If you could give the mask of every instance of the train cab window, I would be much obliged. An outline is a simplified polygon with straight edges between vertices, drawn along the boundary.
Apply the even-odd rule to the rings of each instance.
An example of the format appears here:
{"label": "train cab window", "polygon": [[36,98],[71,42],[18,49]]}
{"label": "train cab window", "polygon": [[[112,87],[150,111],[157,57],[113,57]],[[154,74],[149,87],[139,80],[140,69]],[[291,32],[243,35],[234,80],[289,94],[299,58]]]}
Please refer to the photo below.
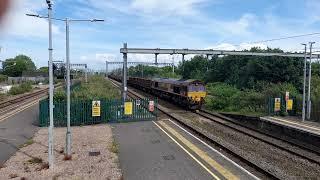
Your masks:
{"label": "train cab window", "polygon": [[174,93],[178,93],[179,95],[180,91],[180,87],[178,87],[174,86],[173,89]]}
{"label": "train cab window", "polygon": [[205,86],[199,86],[199,91],[206,91],[205,88]]}
{"label": "train cab window", "polygon": [[194,85],[190,85],[189,87],[188,85],[188,91],[191,92],[205,91],[205,87],[201,85],[196,85],[198,86]]}

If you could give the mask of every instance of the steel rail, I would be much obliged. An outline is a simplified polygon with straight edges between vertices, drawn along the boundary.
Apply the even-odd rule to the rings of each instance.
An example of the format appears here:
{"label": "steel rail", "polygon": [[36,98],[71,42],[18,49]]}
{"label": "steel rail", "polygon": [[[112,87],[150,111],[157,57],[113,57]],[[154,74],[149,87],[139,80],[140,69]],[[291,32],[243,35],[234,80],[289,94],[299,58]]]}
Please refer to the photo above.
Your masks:
{"label": "steel rail", "polygon": [[[240,124],[241,123],[236,123],[230,120],[229,120],[221,115],[216,115],[212,113],[206,111],[200,110],[201,111],[195,113],[209,120],[224,126],[233,130],[246,135],[253,138],[257,139],[265,143],[273,146],[284,151],[304,159],[306,159],[311,162],[318,164],[320,164],[320,153],[318,152],[302,146],[276,137],[253,129],[254,128],[249,128]],[[257,137],[259,136],[254,134],[254,133],[261,134],[265,136],[270,137],[279,141],[284,142],[292,146],[298,147],[299,148],[305,151],[310,152],[318,156],[318,160],[311,157],[309,157],[301,153],[296,152],[288,148],[286,148],[271,141],[271,140],[264,139],[261,137]],[[240,129],[236,127],[235,126],[240,126],[240,127],[248,130],[250,131],[245,131]],[[213,117],[217,118],[220,120],[214,119]],[[235,127],[229,124],[232,123]],[[209,116],[214,116],[212,117]]]}
{"label": "steel rail", "polygon": [[[30,93],[17,97],[16,97],[12,99],[0,102],[0,110],[3,109],[7,108],[6,107],[14,105],[22,102],[26,100],[28,100],[39,95],[45,94],[48,93],[48,88],[47,88],[45,89],[44,89]],[[57,88],[61,87],[63,85],[58,85]]]}

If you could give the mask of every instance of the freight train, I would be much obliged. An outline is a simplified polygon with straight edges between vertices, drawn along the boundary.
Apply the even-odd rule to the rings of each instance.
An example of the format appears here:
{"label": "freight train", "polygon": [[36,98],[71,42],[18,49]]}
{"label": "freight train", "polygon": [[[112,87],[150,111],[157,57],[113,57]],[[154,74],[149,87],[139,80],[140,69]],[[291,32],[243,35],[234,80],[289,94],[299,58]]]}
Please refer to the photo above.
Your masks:
{"label": "freight train", "polygon": [[[204,83],[199,80],[191,80],[193,79],[186,80],[180,79],[156,78],[150,79],[146,78],[134,77],[129,77],[127,81],[128,85],[157,96],[163,99],[165,99],[187,108],[193,110],[201,109],[201,107],[204,103],[204,99],[207,94]],[[109,78],[116,80],[121,82],[121,78],[119,76],[109,75]]]}

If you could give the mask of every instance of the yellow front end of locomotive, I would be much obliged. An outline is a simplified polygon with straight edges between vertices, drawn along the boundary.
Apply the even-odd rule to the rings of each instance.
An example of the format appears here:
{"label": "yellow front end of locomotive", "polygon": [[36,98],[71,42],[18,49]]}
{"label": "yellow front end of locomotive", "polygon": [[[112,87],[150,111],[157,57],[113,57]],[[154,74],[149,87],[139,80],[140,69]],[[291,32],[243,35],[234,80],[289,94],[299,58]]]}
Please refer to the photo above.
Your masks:
{"label": "yellow front end of locomotive", "polygon": [[188,97],[192,99],[193,101],[198,102],[199,102],[206,97],[206,92],[204,91],[198,91],[194,92],[188,92]]}

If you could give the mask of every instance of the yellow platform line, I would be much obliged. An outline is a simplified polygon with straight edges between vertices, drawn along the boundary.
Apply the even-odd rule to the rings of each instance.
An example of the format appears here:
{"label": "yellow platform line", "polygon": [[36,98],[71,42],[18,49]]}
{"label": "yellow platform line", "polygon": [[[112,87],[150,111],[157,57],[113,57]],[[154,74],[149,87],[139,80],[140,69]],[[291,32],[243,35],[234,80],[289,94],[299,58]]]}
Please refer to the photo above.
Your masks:
{"label": "yellow platform line", "polygon": [[158,123],[173,135],[185,145],[189,148],[195,153],[203,160],[216,170],[227,179],[238,180],[236,179],[240,179],[232,173],[226,169],[216,161],[210,157],[207,153],[203,151],[188,140],[172,128],[164,122],[163,121],[159,121]]}
{"label": "yellow platform line", "polygon": [[221,179],[217,176],[211,171],[202,163],[195,157],[186,149],[178,142],[169,134],[160,126],[155,122],[153,121],[154,124],[161,130],[173,141],[182,149],[193,159],[203,168],[204,168],[214,179],[219,180]]}

